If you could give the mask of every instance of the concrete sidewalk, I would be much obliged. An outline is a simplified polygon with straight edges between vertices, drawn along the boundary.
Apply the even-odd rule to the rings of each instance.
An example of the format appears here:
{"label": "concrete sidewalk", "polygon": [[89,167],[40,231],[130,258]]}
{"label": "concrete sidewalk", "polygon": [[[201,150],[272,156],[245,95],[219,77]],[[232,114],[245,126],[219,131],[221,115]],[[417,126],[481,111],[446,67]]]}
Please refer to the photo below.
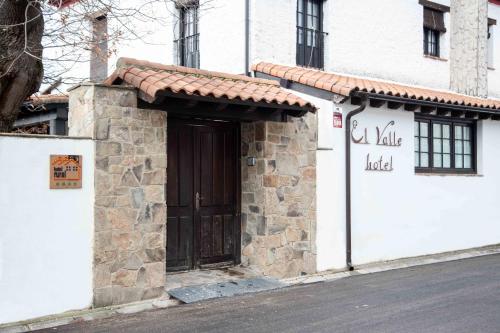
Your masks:
{"label": "concrete sidewalk", "polygon": [[[50,316],[22,322],[0,325],[0,333],[22,332],[55,327],[69,324],[108,318],[112,317],[116,315],[137,313],[150,310],[167,308],[181,305],[181,302],[171,298],[166,294],[162,298],[158,299],[118,306],[69,312],[58,315]],[[456,252],[433,255],[372,264],[358,267],[354,271],[322,272],[306,276],[281,280],[288,286],[304,285],[313,283],[336,280],[355,275],[360,275],[437,263],[496,254],[500,254],[500,245],[488,247]]]}

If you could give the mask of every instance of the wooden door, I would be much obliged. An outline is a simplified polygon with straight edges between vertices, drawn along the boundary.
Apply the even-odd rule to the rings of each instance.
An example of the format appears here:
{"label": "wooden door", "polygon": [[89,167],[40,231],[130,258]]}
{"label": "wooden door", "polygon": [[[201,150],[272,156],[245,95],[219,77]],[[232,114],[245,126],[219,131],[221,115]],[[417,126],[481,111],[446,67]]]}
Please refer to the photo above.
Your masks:
{"label": "wooden door", "polygon": [[169,120],[168,144],[167,213],[167,270],[182,270],[196,268],[219,263],[237,262],[239,257],[240,220],[239,207],[239,132],[236,124],[222,122]]}

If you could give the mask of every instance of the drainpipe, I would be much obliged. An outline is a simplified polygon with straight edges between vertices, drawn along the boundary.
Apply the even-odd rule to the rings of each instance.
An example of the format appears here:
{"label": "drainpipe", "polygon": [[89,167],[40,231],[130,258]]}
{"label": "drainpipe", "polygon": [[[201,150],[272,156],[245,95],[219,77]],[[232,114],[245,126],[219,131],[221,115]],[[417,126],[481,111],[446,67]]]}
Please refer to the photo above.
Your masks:
{"label": "drainpipe", "polygon": [[250,76],[250,23],[250,0],[245,0],[245,75]]}
{"label": "drainpipe", "polygon": [[356,115],[364,111],[367,105],[367,99],[366,95],[363,95],[361,105],[357,108],[349,112],[346,117],[345,147],[346,185],[346,263],[347,267],[350,271],[354,270],[352,263],[351,220],[352,216],[351,207],[351,118]]}

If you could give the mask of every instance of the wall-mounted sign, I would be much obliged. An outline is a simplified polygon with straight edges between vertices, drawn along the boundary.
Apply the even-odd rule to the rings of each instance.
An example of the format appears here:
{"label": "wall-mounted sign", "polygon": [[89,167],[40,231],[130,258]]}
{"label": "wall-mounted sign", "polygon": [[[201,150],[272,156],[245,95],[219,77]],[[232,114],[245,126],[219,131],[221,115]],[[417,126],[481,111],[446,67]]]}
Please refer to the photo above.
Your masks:
{"label": "wall-mounted sign", "polygon": [[[389,147],[402,147],[402,138],[398,136],[396,130],[394,129],[395,125],[395,121],[390,121],[383,127],[376,126],[375,130],[376,134],[375,141],[375,145]],[[376,157],[371,156],[368,152],[366,159],[365,170],[368,171],[391,172],[394,170],[393,165],[393,156],[386,157],[383,155],[379,155]],[[356,144],[361,144],[370,145],[369,132],[368,127],[361,130],[358,129],[358,121],[354,120],[352,124],[351,137],[351,141]]]}
{"label": "wall-mounted sign", "polygon": [[82,156],[76,155],[50,155],[50,189],[77,189],[82,188]]}
{"label": "wall-mounted sign", "polygon": [[342,128],[343,124],[342,121],[342,113],[338,112],[334,112],[333,115],[333,127],[336,128]]}

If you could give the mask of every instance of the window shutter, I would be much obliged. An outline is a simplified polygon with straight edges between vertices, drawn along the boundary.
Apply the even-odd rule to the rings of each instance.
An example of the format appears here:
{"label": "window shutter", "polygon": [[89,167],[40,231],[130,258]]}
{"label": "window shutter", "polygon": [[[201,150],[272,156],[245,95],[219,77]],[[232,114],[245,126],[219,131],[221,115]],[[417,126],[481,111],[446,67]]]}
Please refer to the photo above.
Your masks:
{"label": "window shutter", "polygon": [[179,9],[193,7],[199,6],[199,0],[176,0],[174,1],[177,9]]}
{"label": "window shutter", "polygon": [[432,8],[424,7],[424,27],[435,30],[445,33],[446,32],[446,28],[444,22],[444,16],[443,12],[431,9]]}

